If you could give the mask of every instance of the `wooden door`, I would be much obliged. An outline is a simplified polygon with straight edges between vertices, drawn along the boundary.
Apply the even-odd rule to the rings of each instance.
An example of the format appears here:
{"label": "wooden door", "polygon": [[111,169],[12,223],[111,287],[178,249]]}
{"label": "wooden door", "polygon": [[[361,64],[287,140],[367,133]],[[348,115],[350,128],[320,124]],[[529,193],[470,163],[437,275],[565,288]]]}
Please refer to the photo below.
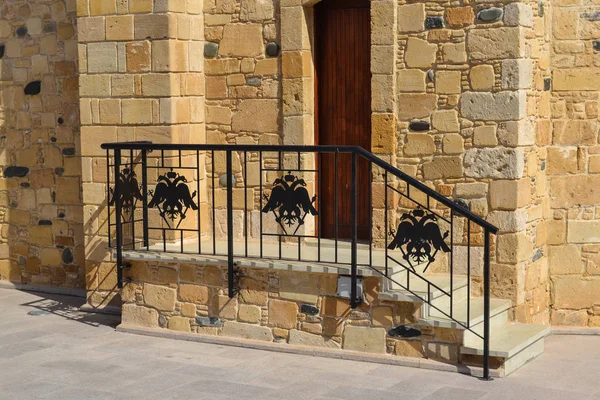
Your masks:
{"label": "wooden door", "polygon": [[[315,6],[315,69],[316,142],[321,145],[355,145],[371,151],[371,83],[370,60],[370,0],[323,0]],[[320,166],[321,236],[328,237],[349,238],[351,234],[351,154],[339,154],[336,161],[334,155],[323,155]],[[358,164],[358,211],[357,218],[359,239],[365,240],[370,238],[371,189],[369,164],[359,157]]]}

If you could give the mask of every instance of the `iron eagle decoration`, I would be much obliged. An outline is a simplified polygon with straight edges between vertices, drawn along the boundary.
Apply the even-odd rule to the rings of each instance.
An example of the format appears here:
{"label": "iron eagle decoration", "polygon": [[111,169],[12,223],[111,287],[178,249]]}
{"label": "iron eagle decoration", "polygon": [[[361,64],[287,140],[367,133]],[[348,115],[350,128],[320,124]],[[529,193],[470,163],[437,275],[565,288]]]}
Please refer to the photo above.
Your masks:
{"label": "iron eagle decoration", "polygon": [[[121,206],[121,215],[128,214],[133,218],[133,211],[136,207],[138,201],[143,201],[143,196],[141,192],[141,186],[138,182],[135,172],[129,168],[124,168],[119,174],[117,178],[120,189],[120,195],[118,200]],[[110,193],[109,200],[109,205],[114,206],[117,200],[114,188],[109,188]]]}
{"label": "iron eagle decoration", "polygon": [[389,250],[400,249],[403,255],[403,259],[407,262],[412,270],[415,271],[413,263],[420,264],[427,262],[423,273],[428,269],[431,263],[435,261],[435,257],[440,250],[446,253],[451,251],[450,247],[444,242],[449,235],[449,231],[442,233],[437,222],[437,218],[434,213],[429,213],[419,208],[401,215],[399,226],[396,231],[391,230],[390,235],[394,237],[388,248]]}
{"label": "iron eagle decoration", "polygon": [[316,200],[316,195],[310,196],[306,188],[307,184],[304,180],[293,175],[288,170],[288,174],[275,180],[269,197],[263,193],[263,197],[267,202],[261,212],[266,213],[273,212],[276,221],[287,235],[286,225],[289,230],[295,223],[297,225],[292,234],[296,234],[298,230],[304,223],[307,214],[318,215],[318,211],[315,209],[314,204]]}
{"label": "iron eagle decoration", "polygon": [[187,211],[191,208],[193,210],[198,210],[198,205],[194,202],[197,192],[190,193],[187,183],[186,177],[172,170],[158,177],[155,189],[148,192],[153,197],[147,206],[151,208],[158,208],[160,215],[169,227],[173,228],[172,224],[178,219],[175,229],[177,229],[186,216]]}

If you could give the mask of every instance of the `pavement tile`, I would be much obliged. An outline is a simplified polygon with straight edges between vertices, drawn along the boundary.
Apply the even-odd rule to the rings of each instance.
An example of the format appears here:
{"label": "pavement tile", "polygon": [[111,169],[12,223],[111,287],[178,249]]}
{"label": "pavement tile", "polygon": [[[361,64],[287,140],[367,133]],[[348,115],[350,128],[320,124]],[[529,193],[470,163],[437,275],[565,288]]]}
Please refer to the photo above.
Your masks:
{"label": "pavement tile", "polygon": [[423,398],[423,400],[477,400],[481,398],[486,395],[486,391],[478,391],[453,387],[445,386],[432,393],[428,396]]}
{"label": "pavement tile", "polygon": [[[120,317],[80,313],[75,307],[83,299],[0,289],[0,400],[31,399],[83,400],[88,399],[186,399],[229,400],[233,399],[296,400],[374,400],[378,399],[447,400],[600,400],[600,337],[553,336],[546,338],[546,353],[507,378],[486,382],[461,374],[388,365],[322,358],[126,334],[113,330]],[[26,314],[35,309],[49,310],[49,314],[33,316]]]}
{"label": "pavement tile", "polygon": [[419,396],[409,395],[400,391],[394,391],[388,390],[388,391],[369,389],[355,387],[353,386],[344,385],[324,394],[327,396],[338,399],[353,400],[363,400],[367,399],[372,400],[387,400],[409,399],[419,400],[423,398]]}

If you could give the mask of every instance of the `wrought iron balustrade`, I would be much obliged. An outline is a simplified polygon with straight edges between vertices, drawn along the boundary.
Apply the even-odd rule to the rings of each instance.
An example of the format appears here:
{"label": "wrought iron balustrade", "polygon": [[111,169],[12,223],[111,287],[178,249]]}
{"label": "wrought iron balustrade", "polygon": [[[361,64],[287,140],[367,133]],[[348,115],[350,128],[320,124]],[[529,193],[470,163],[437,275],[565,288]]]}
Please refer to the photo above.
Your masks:
{"label": "wrought iron balustrade", "polygon": [[[444,196],[360,147],[341,146],[222,145],[156,144],[147,141],[102,144],[107,153],[108,211],[109,245],[116,250],[117,269],[122,286],[123,251],[153,251],[222,257],[228,266],[228,289],[230,298],[235,295],[235,259],[283,260],[339,267],[350,272],[350,299],[353,309],[361,303],[358,280],[366,270],[381,276],[388,291],[401,290],[427,304],[435,313],[472,332],[484,341],[484,376],[489,378],[490,235],[497,233],[497,228],[471,212],[462,204]],[[484,299],[483,332],[471,327],[471,299],[475,293]],[[432,279],[434,275],[448,280],[444,287]]]}

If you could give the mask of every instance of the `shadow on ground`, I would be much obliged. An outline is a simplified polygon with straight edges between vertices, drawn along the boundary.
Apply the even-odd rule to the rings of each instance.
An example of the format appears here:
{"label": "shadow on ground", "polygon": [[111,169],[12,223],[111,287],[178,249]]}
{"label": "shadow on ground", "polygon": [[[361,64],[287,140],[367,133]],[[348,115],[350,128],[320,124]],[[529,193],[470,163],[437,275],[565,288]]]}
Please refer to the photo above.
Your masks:
{"label": "shadow on ground", "polygon": [[93,313],[81,311],[80,307],[86,303],[85,298],[70,296],[58,295],[42,293],[35,293],[27,292],[40,298],[19,305],[27,308],[27,314],[33,316],[38,316],[52,314],[68,320],[79,322],[91,326],[108,326],[114,328],[121,322],[120,316],[108,314]]}

